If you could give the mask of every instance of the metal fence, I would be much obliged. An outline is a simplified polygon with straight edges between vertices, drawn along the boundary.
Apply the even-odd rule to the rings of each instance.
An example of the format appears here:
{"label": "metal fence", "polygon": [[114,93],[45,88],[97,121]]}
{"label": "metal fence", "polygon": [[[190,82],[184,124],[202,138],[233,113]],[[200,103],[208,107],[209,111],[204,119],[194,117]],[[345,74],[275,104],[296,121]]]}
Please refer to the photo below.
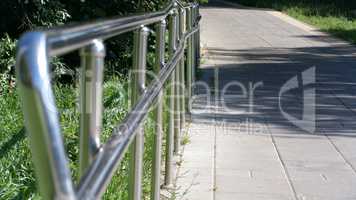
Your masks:
{"label": "metal fence", "polygon": [[[142,198],[143,131],[142,125],[149,110],[155,104],[155,117],[156,129],[153,160],[152,187],[152,199],[160,199],[160,185],[162,135],[166,134],[165,176],[163,185],[170,186],[174,175],[172,171],[174,153],[178,152],[180,135],[184,126],[188,100],[192,93],[192,84],[194,77],[194,68],[198,65],[199,53],[199,21],[200,17],[198,4],[194,3],[186,4],[173,0],[164,10],[157,12],[73,26],[55,28],[47,31],[35,31],[24,34],[18,43],[17,62],[17,75],[25,122],[25,126],[28,133],[33,161],[41,195],[45,199],[99,199],[105,191],[107,186],[126,152],[130,147],[129,200],[137,200]],[[102,104],[102,89],[105,48],[103,41],[110,38],[129,31],[134,31],[134,53],[133,67],[138,73],[133,74],[133,83],[131,87],[133,107],[121,123],[113,131],[113,135],[105,144],[101,144],[99,139],[101,126]],[[78,185],[74,186],[69,167],[64,147],[57,110],[51,84],[49,63],[51,57],[65,54],[80,49],[81,63],[80,94],[80,121],[79,168],[80,180]],[[154,71],[158,77],[146,85],[146,66],[147,40],[151,32],[155,33],[156,41],[155,64]],[[167,87],[171,97],[185,97],[183,98],[169,98],[169,127],[167,133],[163,132],[162,126],[163,120],[162,112],[163,92]],[[169,59],[165,61],[165,46],[166,20],[168,20],[168,48]],[[154,23],[155,31],[150,31],[146,26]]]}

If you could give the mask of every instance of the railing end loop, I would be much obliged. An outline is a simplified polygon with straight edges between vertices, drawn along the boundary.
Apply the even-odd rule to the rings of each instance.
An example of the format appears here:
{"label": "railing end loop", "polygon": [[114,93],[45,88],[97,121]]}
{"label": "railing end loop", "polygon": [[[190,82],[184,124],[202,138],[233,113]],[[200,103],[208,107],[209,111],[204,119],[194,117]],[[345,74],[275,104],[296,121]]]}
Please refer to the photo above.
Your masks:
{"label": "railing end loop", "polygon": [[[47,41],[46,34],[42,32],[26,32],[20,39],[17,46],[16,70],[17,74],[17,78],[20,84],[27,87],[41,87],[43,83],[38,83],[42,80],[49,80],[48,77],[43,79],[44,76],[48,76],[48,64]],[[38,76],[42,77],[41,79],[37,78]]]}

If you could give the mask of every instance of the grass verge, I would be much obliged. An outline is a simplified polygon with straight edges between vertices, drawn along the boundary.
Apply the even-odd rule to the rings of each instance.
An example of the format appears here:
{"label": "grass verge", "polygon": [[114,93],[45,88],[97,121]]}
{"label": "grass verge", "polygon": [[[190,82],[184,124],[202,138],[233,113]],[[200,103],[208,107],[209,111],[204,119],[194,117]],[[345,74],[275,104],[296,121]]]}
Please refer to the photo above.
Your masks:
{"label": "grass verge", "polygon": [[[313,3],[313,1],[282,0],[278,1],[272,0],[230,0],[244,5],[256,7],[272,8],[278,10],[287,14],[297,19],[306,23],[314,26],[318,28],[322,31],[327,32],[335,36],[350,42],[356,45],[356,15],[355,11],[348,7],[347,3],[340,5],[337,1],[333,2],[332,1],[326,2],[320,1]],[[349,2],[351,6],[352,2]]]}
{"label": "grass verge", "polygon": [[347,11],[338,10],[334,7],[334,11],[330,10],[329,13],[325,10],[329,7],[331,10],[333,8],[329,6],[323,6],[311,8],[304,5],[297,5],[289,7],[285,7],[281,11],[299,20],[314,26],[318,28],[322,31],[330,33],[330,34],[345,40],[351,43],[356,44],[356,19]]}
{"label": "grass verge", "polygon": [[[2,85],[2,90],[0,90],[0,114],[1,112],[0,124],[0,199],[40,199],[36,185],[29,147],[25,132],[23,128],[23,119],[18,96],[15,90]],[[78,136],[79,130],[79,121],[78,100],[79,94],[78,87],[74,85],[55,84],[54,89],[57,107],[60,113],[61,128],[64,135],[65,146],[68,154],[73,180],[77,180],[77,171],[79,155],[79,140]],[[104,142],[110,137],[112,131],[128,112],[128,104],[127,83],[125,79],[121,77],[113,77],[104,82],[104,95],[103,131],[100,139]],[[154,124],[152,112],[150,113],[145,125],[145,142],[143,192],[146,200],[148,199],[150,191],[151,165],[151,155],[154,137]],[[126,155],[104,195],[103,199],[127,199],[128,157]]]}

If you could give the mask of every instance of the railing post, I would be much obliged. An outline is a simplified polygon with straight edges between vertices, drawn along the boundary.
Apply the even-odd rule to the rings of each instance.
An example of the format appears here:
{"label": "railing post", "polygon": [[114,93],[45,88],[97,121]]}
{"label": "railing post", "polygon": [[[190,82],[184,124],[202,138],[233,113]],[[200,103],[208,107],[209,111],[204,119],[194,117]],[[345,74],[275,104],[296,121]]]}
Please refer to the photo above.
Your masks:
{"label": "railing post", "polygon": [[[196,33],[195,33],[191,35],[192,41],[192,83],[194,84],[196,76]],[[196,18],[196,6],[197,5],[193,4],[192,9],[192,15],[191,20],[192,28],[194,27]]]}
{"label": "railing post", "polygon": [[[199,27],[196,34],[197,34],[197,58],[198,62],[197,67],[201,66],[200,65],[200,54],[201,50],[200,45],[200,23],[201,22],[197,21],[197,26]],[[197,6],[197,16],[196,16],[197,18],[200,17],[200,11],[199,13],[200,8],[198,3]]]}
{"label": "railing post", "polygon": [[[193,65],[197,68],[198,68],[200,63],[199,64],[200,49],[199,32],[199,28],[197,32],[195,32],[194,37],[195,42],[194,46],[195,45],[194,49],[195,57],[195,65]],[[194,24],[197,26],[199,26],[198,22],[199,12],[199,4],[195,4],[194,9],[194,16],[193,21],[194,19]]]}
{"label": "railing post", "polygon": [[[185,57],[184,52],[181,60],[180,63],[180,76],[181,82],[180,87],[181,89],[180,94],[181,106],[180,105],[181,118],[180,116],[181,125],[180,129],[182,130],[184,128],[185,124],[185,93],[186,89],[185,82]],[[185,42],[183,36],[185,32],[185,12],[184,8],[181,8],[179,14],[179,18],[180,26],[179,30],[181,31],[179,33],[180,37],[180,42]]]}
{"label": "railing post", "polygon": [[[192,74],[193,68],[193,48],[192,43],[193,39],[191,38],[194,36],[190,36],[187,40],[187,64],[186,68],[187,84],[187,98],[188,106],[187,104],[188,110],[187,110],[190,114],[190,109],[191,107],[190,102],[192,95],[192,80],[193,72]],[[186,22],[187,26],[187,30],[192,30],[192,7],[188,7],[186,10],[186,18],[187,18]]]}
{"label": "railing post", "polygon": [[[179,151],[180,135],[180,126],[181,128],[180,121],[180,68],[180,62],[182,61],[179,61],[176,66],[174,72],[175,80],[174,84],[175,90],[174,100],[175,100],[174,106],[175,104],[174,111],[175,116],[174,127],[174,154],[177,155]],[[176,42],[179,42],[179,31],[180,25],[178,13],[178,10],[175,10],[175,16],[174,14],[175,24],[175,32],[176,30],[175,38]],[[177,43],[176,46],[177,48]]]}
{"label": "railing post", "polygon": [[[175,94],[175,88],[174,84],[175,78],[175,72],[173,72],[170,79],[169,88],[169,108],[168,106],[169,112],[169,120],[167,137],[166,142],[166,153],[165,176],[165,180],[164,185],[168,188],[172,186],[173,168],[173,161],[174,139],[174,125],[175,111],[174,113],[175,105],[174,107],[175,100],[174,102]],[[168,47],[169,53],[169,57],[172,58],[176,49],[176,12],[172,10],[170,13],[169,18],[168,31],[169,29],[169,49]]]}
{"label": "railing post", "polygon": [[22,107],[24,115],[26,130],[29,136],[30,147],[40,192],[43,199],[75,199],[74,190],[68,163],[65,151],[59,122],[57,109],[55,105],[55,100],[51,86],[51,81],[49,72],[48,49],[46,34],[39,32],[31,32],[24,35],[20,40],[18,44],[16,70],[20,96],[22,101]]}
{"label": "railing post", "polygon": [[83,48],[80,53],[81,57],[81,61],[80,96],[80,147],[79,170],[79,178],[83,175],[98,151],[100,144],[100,139],[99,135],[101,131],[102,115],[102,89],[105,51],[105,47],[102,41],[98,40],[94,40],[91,44]]}
{"label": "railing post", "polygon": [[[163,127],[163,91],[161,91],[157,98],[157,107],[155,111],[155,128],[156,132],[155,136],[154,145],[152,167],[152,174],[151,195],[151,200],[159,200],[160,196],[161,160],[162,143]],[[154,70],[155,74],[159,74],[161,68],[164,64],[165,60],[164,61],[165,55],[165,43],[166,21],[162,20],[155,25],[156,33],[156,41],[155,58],[156,56]]]}
{"label": "railing post", "polygon": [[[138,100],[140,96],[145,90],[146,64],[147,42],[148,35],[150,30],[144,26],[134,32],[134,38],[133,64],[133,80],[131,98],[131,105],[134,105]],[[129,186],[129,200],[140,200],[142,197],[142,172],[143,164],[144,142],[144,131],[142,126],[137,132],[135,138],[130,147]]]}

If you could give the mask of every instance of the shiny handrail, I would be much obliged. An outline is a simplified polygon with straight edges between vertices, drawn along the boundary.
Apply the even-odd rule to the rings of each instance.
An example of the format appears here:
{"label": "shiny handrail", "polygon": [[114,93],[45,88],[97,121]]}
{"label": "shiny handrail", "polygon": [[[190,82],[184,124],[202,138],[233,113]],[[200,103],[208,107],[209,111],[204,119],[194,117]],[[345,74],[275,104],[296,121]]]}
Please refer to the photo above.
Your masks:
{"label": "shiny handrail", "polygon": [[[114,166],[118,164],[129,144],[133,139],[135,132],[146,116],[151,106],[154,102],[159,93],[163,87],[163,83],[165,83],[171,75],[184,50],[184,43],[180,43],[174,56],[162,69],[157,78],[153,80],[153,81],[147,90],[143,95],[139,101],[133,108],[123,121],[115,130],[113,134],[114,136],[104,145],[94,161],[92,166],[84,177],[79,185],[78,193],[80,198],[86,199],[92,196],[96,196],[101,193],[105,185],[105,180],[113,173],[115,168]],[[195,33],[198,29],[196,26],[192,31],[183,36],[183,40],[185,40],[191,35]],[[90,192],[86,191],[90,187]],[[114,156],[114,160],[110,159]]]}
{"label": "shiny handrail", "polygon": [[93,39],[98,38],[105,39],[127,32],[131,31],[138,28],[143,25],[148,25],[159,21],[167,16],[174,5],[175,1],[171,1],[163,10],[151,13],[117,18],[89,23],[83,25],[66,27],[51,30],[47,31],[48,37],[48,44],[50,45],[50,49],[51,55],[58,55],[69,52],[89,44]]}
{"label": "shiny handrail", "polygon": [[[29,134],[30,146],[41,195],[46,199],[96,199],[100,198],[128,147],[138,135],[138,130],[151,106],[154,104],[168,79],[174,77],[178,78],[176,82],[181,83],[184,78],[177,74],[182,69],[184,73],[184,62],[181,62],[184,55],[185,47],[187,47],[187,70],[188,90],[192,90],[190,81],[194,71],[194,63],[197,64],[194,52],[198,52],[196,36],[199,32],[199,21],[198,4],[192,3],[185,6],[177,0],[172,0],[163,10],[156,12],[115,19],[103,20],[80,25],[65,26],[44,30],[32,31],[24,34],[19,41],[17,53],[16,67],[19,90],[22,101],[26,129]],[[134,102],[134,106],[122,123],[113,131],[114,133],[107,143],[102,145],[98,144],[101,115],[100,103],[101,103],[103,65],[105,53],[105,47],[103,40],[126,32],[135,30],[135,60],[134,64],[137,69],[145,70],[146,53],[148,29],[143,26],[155,23],[164,27],[165,19],[169,16],[170,26],[170,59],[165,63],[161,61],[156,61],[161,70],[157,72],[158,77],[145,89],[145,75],[136,75],[136,84],[139,88],[132,88],[136,94],[143,94]],[[51,57],[67,53],[77,49],[81,49],[82,66],[81,93],[81,110],[81,131],[80,173],[81,177],[78,188],[75,189],[71,175],[63,143],[55,100],[51,86],[50,69],[49,65]],[[179,134],[181,125],[172,124],[174,118],[180,116],[170,114],[170,126],[176,126],[169,131],[170,138],[174,134]],[[140,182],[135,182],[134,188],[131,192],[140,192]],[[129,197],[133,200],[141,199],[140,193]],[[165,175],[170,177],[170,163],[166,164],[168,171]],[[185,31],[183,26],[186,12],[187,29]],[[159,57],[164,58],[164,51],[157,51]],[[162,42],[158,40],[160,48],[164,48],[164,37]],[[87,114],[85,109],[93,110],[94,114]],[[172,96],[176,90],[173,86],[170,91]],[[170,184],[170,178],[168,178],[165,184]],[[173,102],[181,104],[176,98]],[[86,78],[87,74],[91,74],[91,78]],[[134,168],[140,168],[139,162]],[[186,109],[182,105],[182,113]],[[159,199],[159,195],[155,195],[155,199]],[[91,88],[86,88],[89,82]],[[159,31],[166,31],[160,27]],[[98,89],[95,84],[101,85]],[[162,37],[164,32],[159,32]],[[166,155],[169,160],[171,155]]]}

